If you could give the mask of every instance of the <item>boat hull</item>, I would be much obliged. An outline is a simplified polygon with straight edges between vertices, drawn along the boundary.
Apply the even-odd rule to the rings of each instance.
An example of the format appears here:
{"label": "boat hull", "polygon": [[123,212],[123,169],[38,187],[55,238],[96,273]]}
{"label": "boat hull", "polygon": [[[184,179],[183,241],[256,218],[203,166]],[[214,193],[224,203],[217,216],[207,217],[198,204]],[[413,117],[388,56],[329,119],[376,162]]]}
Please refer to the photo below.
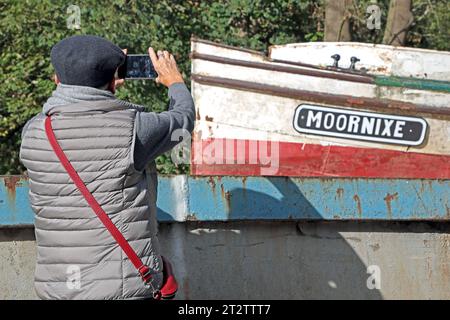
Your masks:
{"label": "boat hull", "polygon": [[[320,73],[315,70],[302,67],[294,70],[286,69],[293,67],[270,61],[259,53],[218,46],[213,44],[193,41],[192,90],[197,110],[197,122],[194,130],[191,171],[195,175],[269,175],[315,177],[413,178],[444,179],[450,178],[450,124],[449,93],[432,91],[377,86],[363,77],[327,71]],[[346,138],[298,132],[294,124],[296,109],[303,105],[311,105],[356,113],[366,112],[377,116],[417,118],[426,123],[423,140],[417,145],[403,145],[399,143],[381,143],[377,141],[361,141],[357,136]]]}

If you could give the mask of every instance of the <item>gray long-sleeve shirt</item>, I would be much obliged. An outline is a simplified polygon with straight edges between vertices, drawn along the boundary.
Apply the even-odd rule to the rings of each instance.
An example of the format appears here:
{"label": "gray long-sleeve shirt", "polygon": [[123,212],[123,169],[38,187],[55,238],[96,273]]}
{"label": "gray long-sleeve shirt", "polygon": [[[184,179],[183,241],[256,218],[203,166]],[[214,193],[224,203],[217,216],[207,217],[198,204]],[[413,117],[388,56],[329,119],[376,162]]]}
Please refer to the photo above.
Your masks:
{"label": "gray long-sleeve shirt", "polygon": [[[154,112],[138,112],[136,118],[136,137],[134,155],[135,168],[138,170],[144,169],[147,163],[155,159],[156,157],[169,150],[179,143],[178,139],[172,140],[172,133],[178,129],[184,129],[190,132],[193,130],[195,118],[195,110],[194,103],[189,91],[184,83],[175,83],[170,86],[168,90],[170,101],[168,111],[158,113]],[[44,114],[47,107],[54,105],[69,105],[73,103],[84,101],[92,101],[108,99],[116,99],[111,92],[94,88],[88,87],[66,85],[60,84],[44,107]],[[23,127],[22,136],[27,129],[29,122]]]}
{"label": "gray long-sleeve shirt", "polygon": [[168,93],[170,101],[168,110],[160,113],[150,112],[138,112],[136,119],[137,123],[136,138],[134,154],[135,168],[141,170],[145,167],[148,162],[153,160],[159,155],[169,150],[179,143],[178,139],[172,140],[172,133],[178,129],[184,129],[190,132],[193,130],[195,118],[195,110],[194,103],[189,91],[184,83],[175,83],[169,87]]}

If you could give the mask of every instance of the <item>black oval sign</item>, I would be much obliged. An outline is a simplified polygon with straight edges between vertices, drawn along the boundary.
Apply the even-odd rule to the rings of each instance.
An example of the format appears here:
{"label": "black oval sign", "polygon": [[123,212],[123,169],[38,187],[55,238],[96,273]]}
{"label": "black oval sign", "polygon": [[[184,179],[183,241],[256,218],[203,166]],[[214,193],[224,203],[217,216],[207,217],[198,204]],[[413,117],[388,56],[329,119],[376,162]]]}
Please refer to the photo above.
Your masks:
{"label": "black oval sign", "polygon": [[303,104],[296,107],[294,118],[294,126],[295,130],[301,133],[311,134],[357,140],[361,140],[394,144],[416,146],[422,144],[424,140],[427,127],[426,121],[422,118],[383,114],[320,106],[316,105]]}

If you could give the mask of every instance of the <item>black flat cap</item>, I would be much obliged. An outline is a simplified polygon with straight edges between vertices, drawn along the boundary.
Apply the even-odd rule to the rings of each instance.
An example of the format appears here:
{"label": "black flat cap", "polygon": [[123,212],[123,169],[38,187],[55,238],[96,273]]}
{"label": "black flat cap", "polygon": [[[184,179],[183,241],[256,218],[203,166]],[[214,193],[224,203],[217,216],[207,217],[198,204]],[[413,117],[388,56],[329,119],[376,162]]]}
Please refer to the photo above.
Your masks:
{"label": "black flat cap", "polygon": [[51,51],[51,61],[60,82],[64,84],[94,87],[100,87],[111,81],[117,68],[124,63],[126,56],[118,46],[103,38],[91,35],[77,35],[62,40],[55,45]]}

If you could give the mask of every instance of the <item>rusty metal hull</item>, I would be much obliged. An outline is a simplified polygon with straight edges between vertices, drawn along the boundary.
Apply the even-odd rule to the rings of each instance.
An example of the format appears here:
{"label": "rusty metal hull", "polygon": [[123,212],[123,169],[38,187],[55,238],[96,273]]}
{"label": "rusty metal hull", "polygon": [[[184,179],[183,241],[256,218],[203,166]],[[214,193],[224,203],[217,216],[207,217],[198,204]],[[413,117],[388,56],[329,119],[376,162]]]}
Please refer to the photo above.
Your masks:
{"label": "rusty metal hull", "polygon": [[[218,176],[198,177],[181,175],[159,178],[158,203],[158,217],[160,221],[220,221],[253,220],[361,220],[450,221],[450,180],[382,179],[341,179],[270,177],[222,177]],[[14,176],[12,177],[0,177],[0,226],[25,226],[33,224],[34,216],[28,201],[28,182],[24,177]]]}

